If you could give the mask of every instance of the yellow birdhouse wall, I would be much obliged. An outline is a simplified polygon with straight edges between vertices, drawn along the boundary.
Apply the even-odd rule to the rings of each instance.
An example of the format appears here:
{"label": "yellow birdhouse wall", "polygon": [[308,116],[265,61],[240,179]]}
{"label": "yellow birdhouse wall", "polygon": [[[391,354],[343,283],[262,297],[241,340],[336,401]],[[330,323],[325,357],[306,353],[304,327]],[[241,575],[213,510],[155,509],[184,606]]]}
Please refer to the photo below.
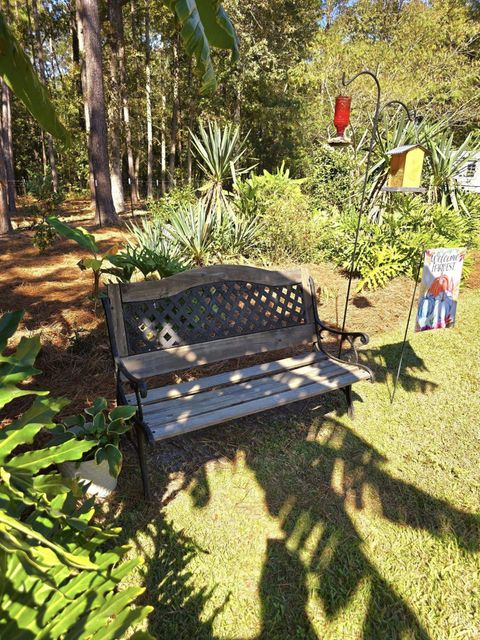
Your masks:
{"label": "yellow birdhouse wall", "polygon": [[388,179],[388,187],[393,188],[415,188],[420,187],[424,157],[424,151],[421,147],[417,147],[402,153],[391,155],[390,169]]}

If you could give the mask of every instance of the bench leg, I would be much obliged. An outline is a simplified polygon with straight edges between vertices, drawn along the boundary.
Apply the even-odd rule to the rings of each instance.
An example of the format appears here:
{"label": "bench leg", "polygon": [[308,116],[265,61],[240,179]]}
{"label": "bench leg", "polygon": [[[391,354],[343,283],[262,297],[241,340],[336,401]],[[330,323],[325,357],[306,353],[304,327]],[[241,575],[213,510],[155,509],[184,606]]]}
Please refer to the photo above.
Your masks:
{"label": "bench leg", "polygon": [[145,498],[149,500],[151,496],[150,491],[150,486],[148,474],[148,470],[146,457],[145,444],[146,439],[144,431],[141,425],[136,424],[135,427],[137,435],[137,449],[139,460],[141,472],[144,494]]}
{"label": "bench leg", "polygon": [[345,394],[347,402],[347,413],[349,417],[349,418],[353,419],[354,417],[354,410],[352,394],[352,386],[350,385],[348,386],[343,388],[343,390]]}

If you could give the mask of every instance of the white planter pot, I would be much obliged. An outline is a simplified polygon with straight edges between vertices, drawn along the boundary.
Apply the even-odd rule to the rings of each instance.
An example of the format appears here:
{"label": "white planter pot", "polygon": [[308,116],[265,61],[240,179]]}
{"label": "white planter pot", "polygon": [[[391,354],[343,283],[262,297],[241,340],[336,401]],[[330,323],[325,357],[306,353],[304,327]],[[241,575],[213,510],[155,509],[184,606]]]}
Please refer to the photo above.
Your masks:
{"label": "white planter pot", "polygon": [[84,481],[91,483],[87,490],[87,495],[95,495],[99,497],[106,497],[112,493],[115,489],[117,484],[117,479],[110,475],[108,462],[105,460],[98,464],[94,460],[81,462],[77,468],[76,462],[65,462],[59,465],[62,475],[72,478],[78,478]]}

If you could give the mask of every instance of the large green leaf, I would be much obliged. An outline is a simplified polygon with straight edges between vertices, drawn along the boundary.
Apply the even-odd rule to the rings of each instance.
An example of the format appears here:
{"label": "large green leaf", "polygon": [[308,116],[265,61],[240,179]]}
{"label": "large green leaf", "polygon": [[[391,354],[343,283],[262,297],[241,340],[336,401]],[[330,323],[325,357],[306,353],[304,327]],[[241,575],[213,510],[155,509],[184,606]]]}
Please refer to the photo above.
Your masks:
{"label": "large green leaf", "polygon": [[2,352],[5,347],[7,343],[8,339],[12,337],[17,329],[20,322],[23,316],[24,312],[22,311],[17,311],[4,314],[0,318],[0,352]]}
{"label": "large green leaf", "polygon": [[58,233],[66,238],[75,242],[81,247],[89,251],[93,254],[96,254],[100,251],[93,235],[83,228],[79,227],[74,228],[62,222],[57,217],[52,216],[47,217],[47,221]]}
{"label": "large green leaf", "polygon": [[31,63],[7,24],[2,13],[0,11],[0,74],[6,83],[14,93],[24,104],[39,125],[53,136],[65,142],[69,142],[69,134],[57,116],[46,88],[39,79]]}
{"label": "large green leaf", "polygon": [[221,6],[219,0],[164,0],[168,7],[174,12],[180,24],[182,41],[187,54],[193,57],[196,61],[197,71],[201,77],[201,94],[215,90],[217,83],[210,50],[211,46],[232,50],[233,57],[238,57],[238,39],[234,28],[227,15]]}
{"label": "large green leaf", "polygon": [[5,385],[0,388],[0,409],[2,409],[6,404],[10,403],[13,399],[27,395],[31,395],[44,396],[49,394],[45,391],[38,391],[27,389],[20,389],[13,385]]}
{"label": "large green leaf", "polygon": [[[16,533],[36,541],[45,547],[53,551],[59,557],[72,566],[84,569],[96,569],[97,565],[91,562],[87,557],[75,555],[67,551],[59,545],[52,542],[40,533],[28,525],[23,523],[0,510],[0,528],[3,526],[7,528],[8,533],[12,535]],[[24,549],[27,553],[30,549],[30,543]],[[19,538],[19,546],[23,544]]]}
{"label": "large green leaf", "polygon": [[29,451],[18,455],[9,460],[8,467],[20,469],[28,469],[32,474],[46,468],[52,464],[58,464],[65,461],[79,460],[87,452],[98,444],[94,441],[86,441],[70,440],[59,445],[34,451]]}

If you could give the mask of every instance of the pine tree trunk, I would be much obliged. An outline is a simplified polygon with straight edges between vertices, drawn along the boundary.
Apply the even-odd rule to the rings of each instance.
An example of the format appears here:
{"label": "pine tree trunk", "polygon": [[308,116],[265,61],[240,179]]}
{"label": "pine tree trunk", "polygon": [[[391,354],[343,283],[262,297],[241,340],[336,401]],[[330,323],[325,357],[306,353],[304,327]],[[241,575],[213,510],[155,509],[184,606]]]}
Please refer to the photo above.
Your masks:
{"label": "pine tree trunk", "polygon": [[71,7],[70,24],[71,32],[72,54],[72,59],[75,70],[75,81],[76,91],[78,98],[78,122],[79,126],[82,131],[86,131],[84,104],[84,100],[82,88],[82,76],[81,78],[83,61],[80,49],[80,39],[79,31],[82,27],[78,23],[78,16],[75,7]]}
{"label": "pine tree trunk", "polygon": [[120,94],[122,106],[127,155],[128,175],[130,184],[132,201],[134,204],[139,202],[137,177],[135,171],[134,157],[132,147],[132,140],[130,118],[130,114],[126,89],[125,58],[124,35],[122,8],[123,4],[122,0],[109,0],[109,15],[111,24],[113,31],[113,37],[116,41],[118,56],[118,63]]}
{"label": "pine tree trunk", "polygon": [[178,34],[172,44],[172,73],[173,79],[172,89],[173,93],[172,110],[172,115],[170,131],[169,164],[169,187],[170,189],[175,186],[175,171],[177,144],[178,123],[179,111],[179,68],[178,45]]}
{"label": "pine tree trunk", "polygon": [[[111,85],[109,111],[110,120],[111,150],[111,168],[112,194],[116,211],[120,212],[125,210],[122,173],[122,121],[121,86],[119,66],[119,42],[115,34],[115,28],[109,32],[109,42],[111,51],[110,58],[110,67]],[[108,0],[108,11],[109,19],[112,25],[119,17],[115,14],[121,11],[121,6],[119,6],[117,0]]]}
{"label": "pine tree trunk", "polygon": [[16,210],[16,188],[13,155],[12,132],[11,109],[11,98],[10,91],[5,83],[1,80],[2,108],[2,113],[1,117],[2,125],[2,131],[4,154],[6,174],[7,178],[8,208],[9,212],[13,214]]}
{"label": "pine tree trunk", "polygon": [[[87,97],[87,83],[86,76],[85,53],[85,49],[83,27],[80,17],[79,0],[76,0],[76,14],[77,32],[79,51],[79,57],[80,75],[79,73],[84,119],[84,130],[87,136],[87,141],[90,134],[90,122]],[[93,170],[91,157],[88,152],[89,172],[89,184],[91,203],[92,208],[95,207],[95,180]]]}
{"label": "pine tree trunk", "polygon": [[162,93],[161,100],[162,107],[161,124],[161,194],[164,195],[167,191],[168,186],[167,183],[167,165],[166,142],[166,123],[165,119],[166,105],[166,97],[164,93]]}
{"label": "pine tree trunk", "polygon": [[147,199],[153,199],[153,139],[152,116],[151,79],[151,73],[150,60],[151,56],[150,35],[150,17],[149,13],[148,0],[146,0],[145,7],[145,61],[146,83],[146,117],[147,139]]}
{"label": "pine tree trunk", "polygon": [[120,219],[115,211],[112,197],[108,155],[108,141],[106,121],[103,76],[100,23],[97,0],[79,0],[79,13],[83,28],[85,52],[87,98],[90,128],[88,148],[95,181],[96,222],[101,225],[120,225]]}
{"label": "pine tree trunk", "polygon": [[7,172],[6,168],[4,151],[3,136],[0,136],[0,235],[12,233],[13,229],[12,228],[8,206]]}
{"label": "pine tree trunk", "polygon": [[[34,32],[36,47],[36,57],[40,78],[46,84],[47,82],[44,59],[44,53],[42,40],[39,25],[39,17],[37,0],[32,0],[31,4],[32,8]],[[52,181],[52,187],[54,192],[58,192],[58,176],[56,166],[55,150],[52,136],[48,132],[45,137],[46,138],[49,164],[50,164]]]}
{"label": "pine tree trunk", "polygon": [[189,59],[188,76],[189,95],[188,118],[187,145],[186,164],[188,185],[192,183],[192,155],[191,136],[190,131],[192,131],[194,124],[194,107],[192,85],[193,85],[192,66],[191,58]]}

